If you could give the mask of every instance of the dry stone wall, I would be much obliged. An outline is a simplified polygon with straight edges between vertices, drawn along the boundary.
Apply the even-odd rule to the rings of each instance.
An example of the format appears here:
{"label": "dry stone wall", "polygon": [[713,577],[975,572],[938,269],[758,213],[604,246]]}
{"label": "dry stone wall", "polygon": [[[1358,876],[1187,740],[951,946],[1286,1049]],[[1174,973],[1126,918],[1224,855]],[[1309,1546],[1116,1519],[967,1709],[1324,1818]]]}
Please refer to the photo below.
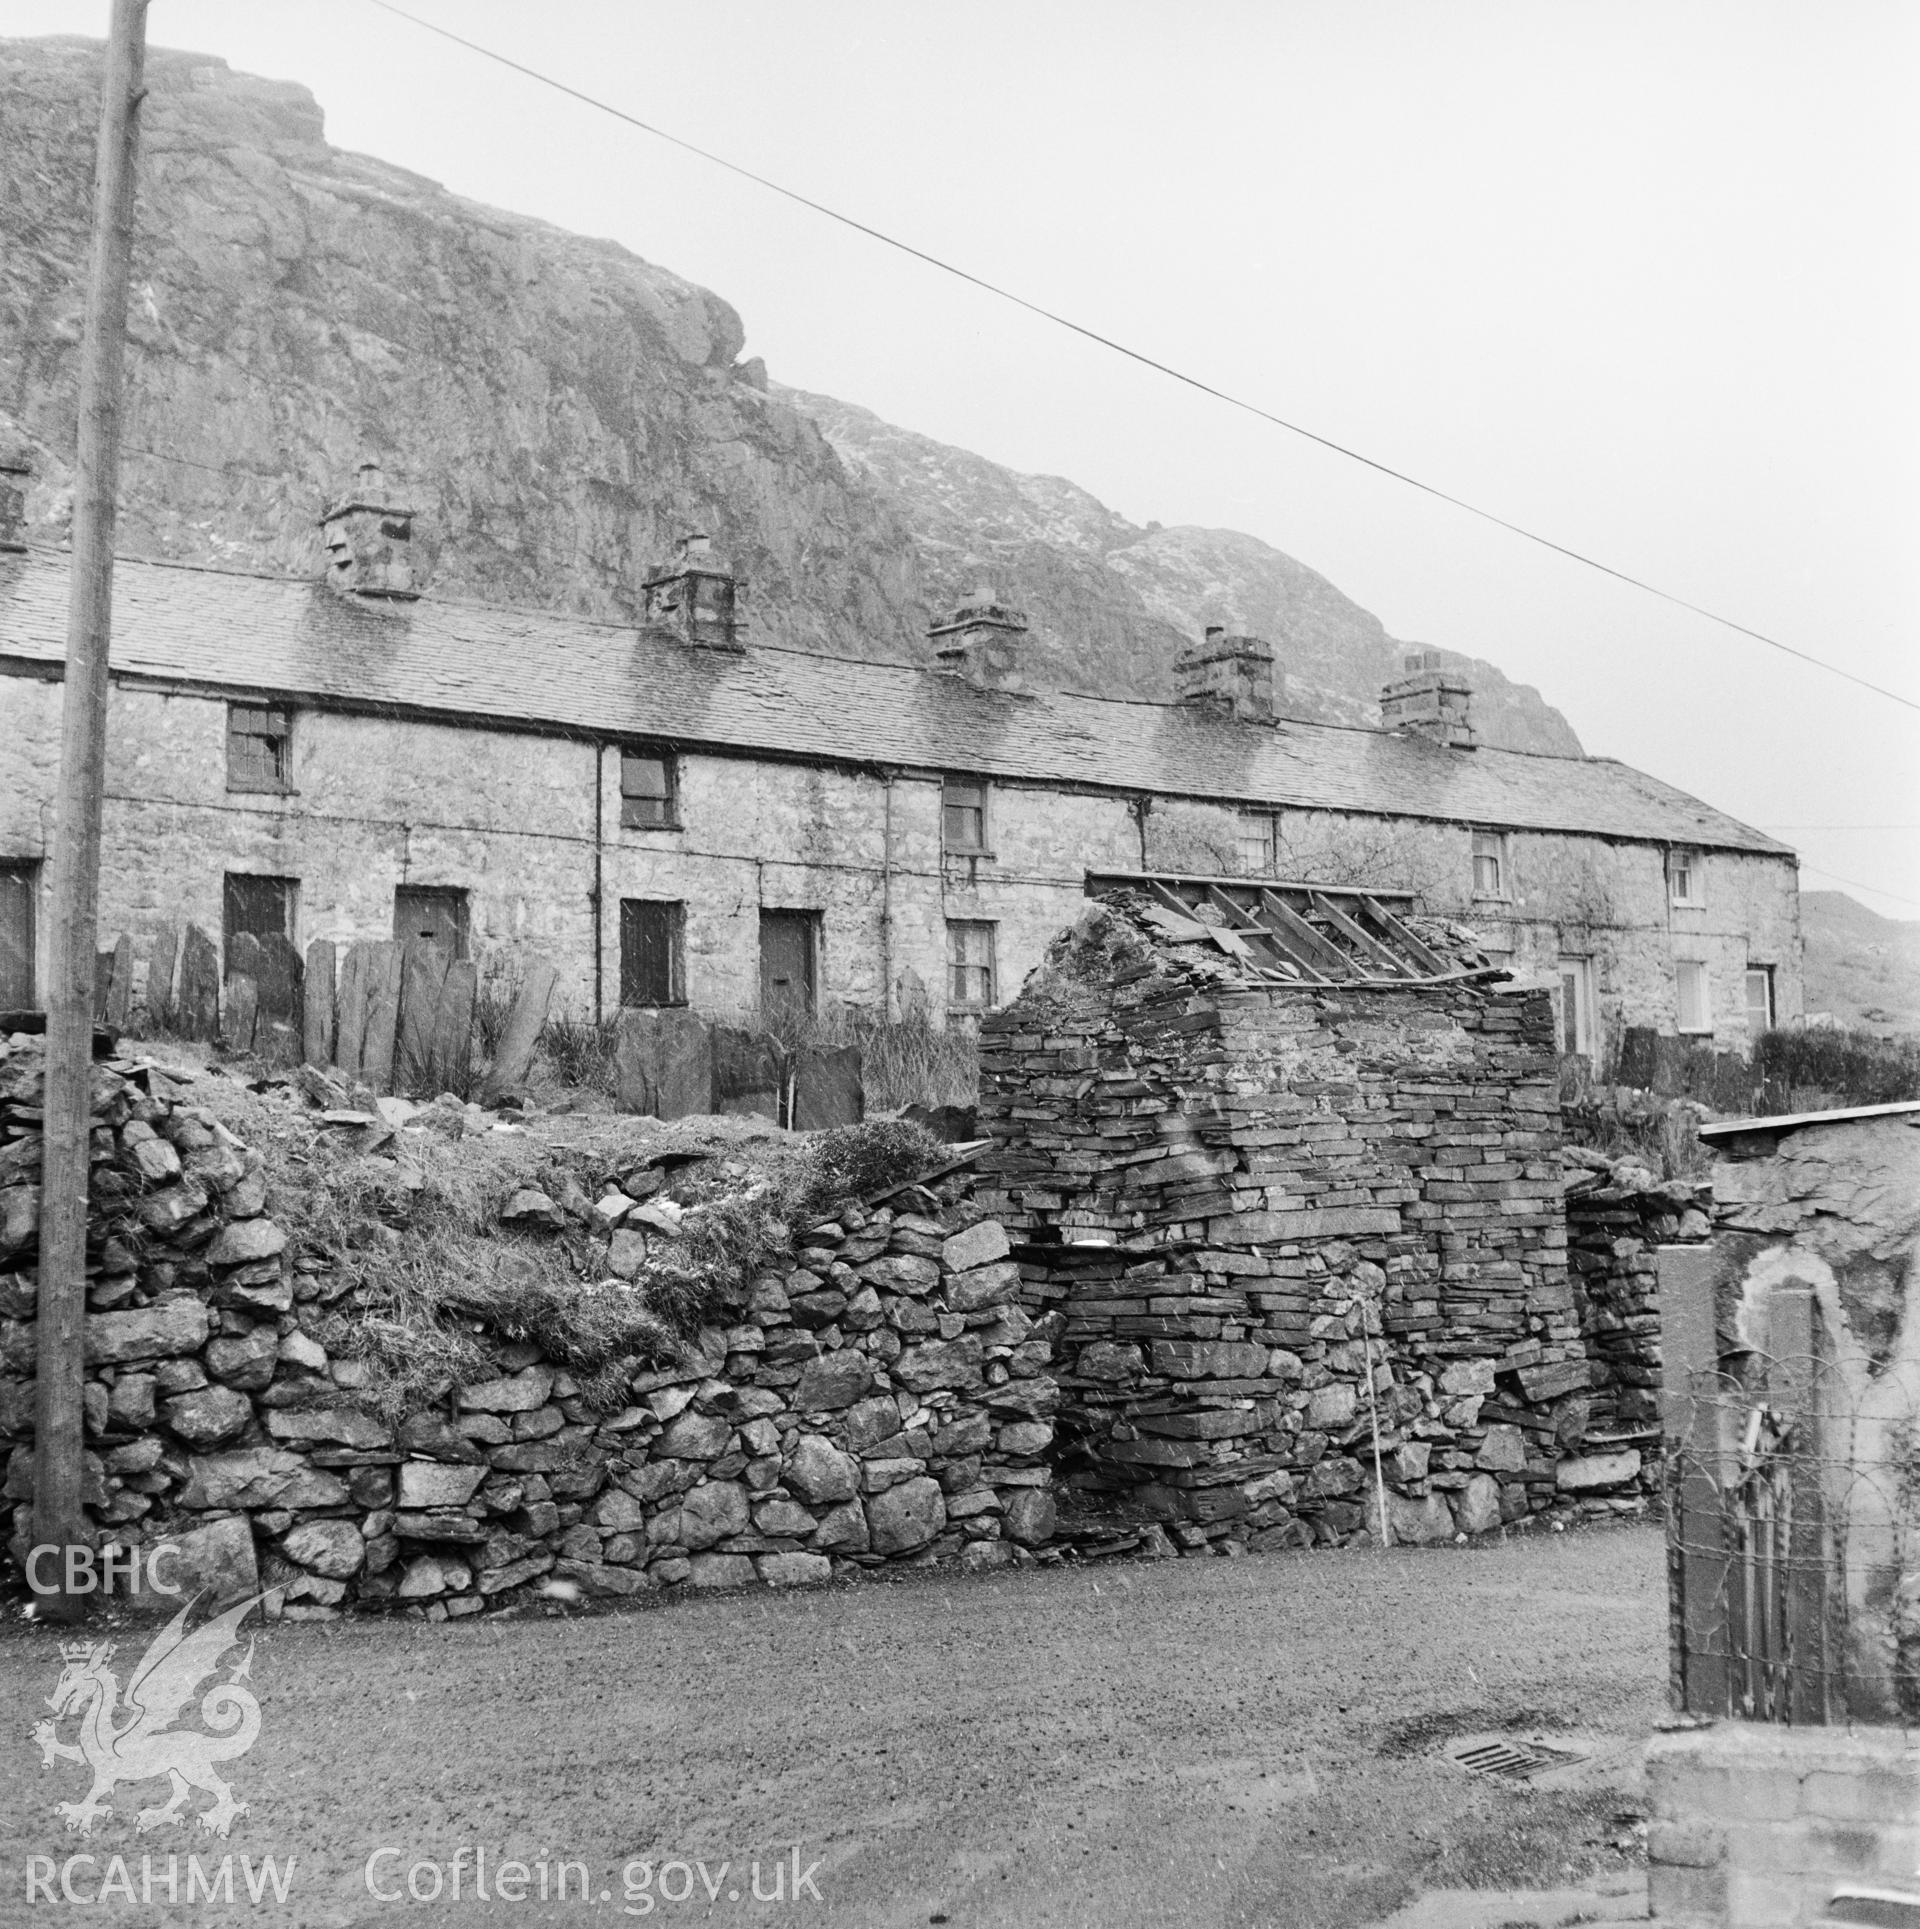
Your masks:
{"label": "dry stone wall", "polygon": [[1566,1211],[1570,1269],[1592,1378],[1579,1451],[1560,1464],[1557,1478],[1587,1514],[1639,1511],[1661,1494],[1662,1436],[1659,1396],[1662,1364],[1658,1302],[1658,1247],[1706,1241],[1710,1235],[1710,1183],[1661,1180],[1637,1162],[1567,1147]]}
{"label": "dry stone wall", "polygon": [[[396,1421],[371,1404],[366,1362],[328,1352],[357,1291],[276,1223],[261,1160],[196,1103],[186,1075],[116,1059],[96,1067],[87,1327],[86,1502],[100,1542],[179,1544],[184,1578],[226,1591],[277,1587],[287,1615],[320,1618],[373,1602],[455,1616],[561,1582],[590,1597],[825,1580],[875,1566],[955,1559],[969,1569],[1030,1561],[1055,1526],[1048,1456],[1057,1401],[1048,1334],[1021,1306],[1004,1230],[970,1201],[964,1173],[811,1227],[711,1326],[630,1383],[618,1412],[589,1407],[578,1381],[527,1343],[495,1345],[493,1372]],[[41,1042],[16,1035],[0,1057],[0,1404],[15,1583],[30,1540]],[[518,1226],[562,1225],[571,1207],[528,1192],[508,1202]],[[601,1228],[620,1209],[600,1199]]]}

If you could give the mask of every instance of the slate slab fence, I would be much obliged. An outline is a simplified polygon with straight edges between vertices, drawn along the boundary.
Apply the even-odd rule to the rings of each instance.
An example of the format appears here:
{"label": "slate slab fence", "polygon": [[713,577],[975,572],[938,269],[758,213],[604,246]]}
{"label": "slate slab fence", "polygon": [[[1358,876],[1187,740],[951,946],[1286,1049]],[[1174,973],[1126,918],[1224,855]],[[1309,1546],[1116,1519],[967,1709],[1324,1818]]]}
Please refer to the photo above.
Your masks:
{"label": "slate slab fence", "polygon": [[[241,934],[231,942],[223,980],[219,948],[196,924],[157,926],[147,975],[146,1006],[157,1031],[254,1053],[272,1065],[331,1067],[378,1093],[467,1095],[473,1087],[479,984],[475,965],[426,940],[312,941],[303,956],[285,937]],[[768,1032],[710,1021],[689,1009],[624,1010],[616,1021],[615,1094],[620,1110],[669,1118],[715,1113],[759,1115],[803,1131],[857,1122],[865,1115],[859,1046],[786,1048]],[[559,979],[553,965],[538,957],[528,959],[476,1096],[490,1104],[526,1083]],[[104,1025],[124,1030],[133,1004],[134,940],[124,935],[97,956],[96,1015]]]}
{"label": "slate slab fence", "polygon": [[[249,1051],[273,1065],[331,1067],[377,1092],[431,1096],[447,1089],[466,1096],[473,1082],[478,981],[475,965],[424,939],[310,943],[304,956],[284,936],[241,934],[230,944],[223,983],[219,950],[199,926],[162,924],[156,931],[145,992],[150,1022],[161,1032]],[[536,957],[527,962],[478,1095],[488,1103],[525,1084],[558,979],[552,964]],[[96,980],[97,1017],[109,1026],[124,1028],[132,1004],[133,940],[124,936],[100,954]]]}
{"label": "slate slab fence", "polygon": [[622,1010],[616,1022],[615,1065],[616,1100],[620,1110],[668,1119],[701,1114],[759,1115],[801,1131],[859,1122],[865,1116],[861,1050],[857,1045],[788,1049],[769,1033],[713,1022],[685,1009]]}

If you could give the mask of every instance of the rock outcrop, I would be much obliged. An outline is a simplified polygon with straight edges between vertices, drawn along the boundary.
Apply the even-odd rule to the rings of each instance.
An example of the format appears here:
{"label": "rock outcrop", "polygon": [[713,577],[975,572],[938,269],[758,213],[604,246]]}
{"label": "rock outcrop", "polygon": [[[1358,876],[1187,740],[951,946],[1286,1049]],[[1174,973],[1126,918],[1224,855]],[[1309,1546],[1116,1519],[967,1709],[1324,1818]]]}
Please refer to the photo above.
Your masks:
{"label": "rock outcrop", "polygon": [[[1324,579],[1256,539],[1229,531],[1137,528],[1061,479],[1023,476],[822,398],[770,387],[734,310],[717,297],[613,245],[462,200],[422,177],[327,145],[319,106],[304,88],[238,74],[205,55],[151,51],[135,248],[121,544],[128,553],[317,575],[320,505],[372,454],[415,506],[434,593],[555,607],[616,619],[637,615],[644,574],[686,527],[707,527],[754,586],[756,639],[857,657],[923,660],[926,624],[985,572],[1032,614],[1036,675],[1066,687],[1164,699],[1178,645],[1211,622],[1268,635],[1288,672],[1292,714],[1365,723],[1404,646]],[[65,38],[0,43],[0,406],[34,450],[31,536],[58,542],[69,514],[74,395],[100,54],[97,43]],[[1487,664],[1471,663],[1484,742],[1577,753],[1565,719]]]}

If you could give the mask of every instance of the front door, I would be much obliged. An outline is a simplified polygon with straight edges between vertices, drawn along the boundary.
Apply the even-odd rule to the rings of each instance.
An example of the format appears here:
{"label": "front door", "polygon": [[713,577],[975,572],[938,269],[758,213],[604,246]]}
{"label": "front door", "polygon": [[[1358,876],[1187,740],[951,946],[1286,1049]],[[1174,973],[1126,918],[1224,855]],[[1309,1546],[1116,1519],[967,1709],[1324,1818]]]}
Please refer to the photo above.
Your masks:
{"label": "front door", "polygon": [[761,997],[763,1015],[772,1020],[776,1015],[810,1016],[815,1010],[818,913],[763,910],[760,915]]}
{"label": "front door", "polygon": [[467,957],[468,906],[466,892],[453,887],[396,887],[394,909],[394,935],[397,940],[425,939],[436,944],[448,960],[461,960]]}
{"label": "front door", "polygon": [[35,890],[38,865],[27,863],[0,863],[0,1011],[25,1011],[35,1007]]}

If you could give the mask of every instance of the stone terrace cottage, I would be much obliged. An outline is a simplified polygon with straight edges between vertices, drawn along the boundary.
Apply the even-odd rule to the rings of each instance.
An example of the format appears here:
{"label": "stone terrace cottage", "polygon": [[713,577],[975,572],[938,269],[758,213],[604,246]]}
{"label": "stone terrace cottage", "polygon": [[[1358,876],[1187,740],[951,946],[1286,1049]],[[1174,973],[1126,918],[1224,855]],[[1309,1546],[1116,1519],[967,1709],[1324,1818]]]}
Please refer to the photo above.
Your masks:
{"label": "stone terrace cottage", "polygon": [[[1790,850],[1671,787],[1608,759],[1548,757],[1474,745],[1466,687],[1430,657],[1386,691],[1377,731],[1289,720],[1272,649],[1213,629],[1179,659],[1177,704],[1117,701],[1024,688],[1024,616],[984,593],[934,626],[924,666],[850,661],[746,642],[746,587],[698,535],[648,581],[639,628],[421,595],[409,551],[414,519],[370,469],[323,520],[324,582],[128,560],[118,564],[100,919],[103,942],[188,918],[229,943],[242,932],[351,940],[431,933],[455,949],[533,946],[559,969],[561,1005],[598,1019],[625,1005],[744,1011],[772,995],[966,1019],[1011,997],[1098,873],[1223,871],[1415,890],[1420,908],[1470,921],[1483,947],[1554,995],[1561,1046],[1607,1063],[1629,1025],[1737,1046],[1801,1007],[1796,860]],[[43,978],[42,868],[51,837],[68,567],[64,555],[21,546],[19,469],[0,479],[0,1006],[29,1007]]]}

